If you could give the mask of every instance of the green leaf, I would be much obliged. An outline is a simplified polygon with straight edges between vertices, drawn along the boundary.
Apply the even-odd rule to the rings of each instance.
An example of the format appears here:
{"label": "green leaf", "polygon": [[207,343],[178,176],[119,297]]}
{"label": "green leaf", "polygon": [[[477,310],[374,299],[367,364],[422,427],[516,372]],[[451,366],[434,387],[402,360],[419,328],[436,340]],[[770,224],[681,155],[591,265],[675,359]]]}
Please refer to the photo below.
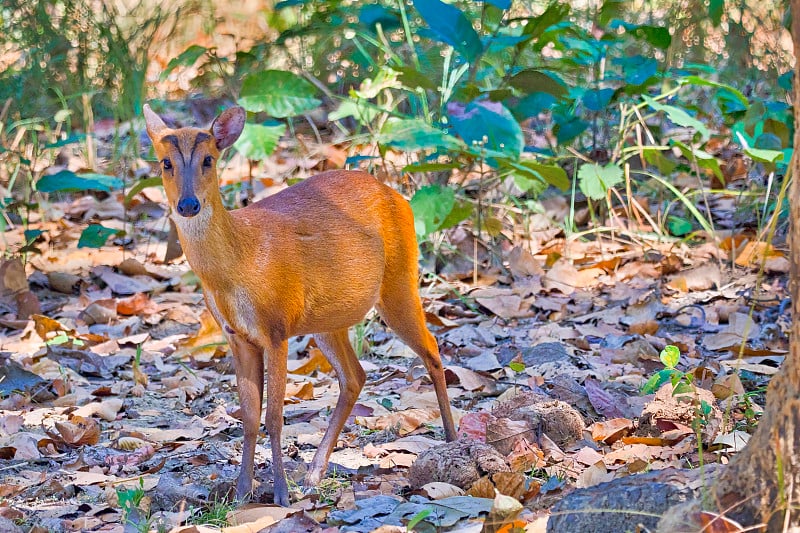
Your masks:
{"label": "green leaf", "polygon": [[624,78],[627,84],[634,86],[639,86],[644,84],[657,73],[658,63],[655,59],[645,57],[641,55],[614,59],[613,62],[622,66]]}
{"label": "green leaf", "polygon": [[782,151],[753,148],[745,148],[744,153],[756,161],[767,163],[775,163],[778,161],[783,160],[784,154]]}
{"label": "green leaf", "polygon": [[690,233],[693,228],[691,222],[683,218],[671,215],[667,217],[667,227],[672,235],[676,236],[681,237]]}
{"label": "green leaf", "polygon": [[730,85],[711,80],[706,79],[696,75],[692,75],[680,80],[684,83],[700,86],[708,86],[724,90],[734,96],[740,103],[746,107],[749,107],[749,101],[743,93]]}
{"label": "green leaf", "polygon": [[467,200],[457,199],[450,212],[441,223],[439,229],[445,229],[453,227],[462,221],[468,218],[472,215],[474,207],[472,203]]}
{"label": "green leaf", "polygon": [[529,17],[523,31],[524,34],[530,36],[531,40],[539,37],[549,28],[554,25],[567,20],[570,10],[570,6],[568,2],[551,2],[546,10],[539,17]]}
{"label": "green leaf", "polygon": [[418,190],[410,201],[415,220],[415,227],[417,235],[426,236],[442,227],[445,220],[451,212],[455,204],[455,194],[453,190],[445,186],[436,184],[423,187]]}
{"label": "green leaf", "polygon": [[608,88],[598,89],[587,90],[583,95],[581,99],[585,107],[591,111],[598,112],[605,111],[612,98],[614,95],[614,89]]}
{"label": "green leaf", "polygon": [[681,126],[693,128],[699,132],[703,142],[710,137],[710,133],[707,127],[699,120],[691,116],[683,109],[670,105],[662,104],[644,93],[642,97],[647,104],[655,110],[666,114],[670,121]]}
{"label": "green leaf", "polygon": [[408,531],[412,531],[420,522],[429,516],[432,512],[432,508],[427,508],[422,510],[413,516],[407,523],[406,528]]}
{"label": "green leaf", "polygon": [[540,70],[534,69],[526,69],[516,74],[510,78],[509,83],[512,87],[519,90],[525,94],[539,93],[546,93],[558,98],[567,94],[567,88],[561,81],[550,75]]}
{"label": "green leaf", "polygon": [[507,108],[500,103],[483,100],[474,100],[466,105],[459,102],[449,102],[448,107],[448,115],[455,131],[469,146],[477,142],[487,149],[518,157],[522,151],[524,144],[523,134],[519,124]]}
{"label": "green leaf", "polygon": [[611,163],[605,166],[594,163],[590,164],[584,164],[578,171],[579,186],[581,190],[587,197],[595,200],[599,200],[605,198],[608,190],[623,181],[623,171],[618,165]]}
{"label": "green leaf", "polygon": [[156,176],[143,179],[137,182],[126,195],[123,202],[126,206],[130,205],[132,199],[140,192],[144,189],[150,187],[162,186],[163,185],[161,176]]}
{"label": "green leaf", "polygon": [[464,148],[463,144],[456,138],[420,119],[408,119],[390,118],[383,126],[377,140],[384,145],[400,151],[410,151],[441,148],[447,150],[458,150]]}
{"label": "green leaf", "polygon": [[410,66],[404,66],[400,67],[393,67],[391,68],[399,73],[397,79],[407,88],[414,90],[418,88],[421,88],[433,91],[437,91],[437,82],[429,76]]}
{"label": "green leaf", "polygon": [[[505,164],[512,169],[512,175],[516,183],[523,191],[536,190],[543,190],[548,184],[556,187],[562,190],[567,190],[571,184],[565,170],[556,165],[547,165],[533,161],[527,160],[525,161],[509,161]],[[538,181],[542,186],[537,187],[534,183]]]}
{"label": "green leaf", "polygon": [[450,45],[462,55],[470,64],[482,53],[483,49],[479,36],[463,12],[453,5],[446,4],[438,0],[415,0],[414,5],[432,31],[440,41]]}
{"label": "green leaf", "polygon": [[486,3],[494,6],[502,10],[510,9],[512,2],[511,0],[485,0]]}
{"label": "green leaf", "polygon": [[533,117],[546,110],[549,110],[557,101],[555,97],[547,93],[536,92],[528,95],[519,100],[512,109],[513,114],[522,119]]}
{"label": "green leaf", "polygon": [[105,227],[99,224],[92,224],[83,230],[79,239],[78,248],[82,248],[86,247],[91,248],[101,248],[106,242],[110,236],[120,233],[120,230]]}
{"label": "green leaf", "polygon": [[719,162],[714,156],[702,150],[693,148],[680,141],[671,138],[670,144],[678,147],[684,156],[691,161],[695,161],[700,168],[711,170],[723,184],[725,180],[720,167]]}
{"label": "green leaf", "polygon": [[38,237],[44,233],[44,230],[38,229],[27,229],[23,231],[24,235],[25,243],[30,244],[34,242]]}
{"label": "green leaf", "polygon": [[667,369],[675,369],[680,359],[680,350],[677,346],[671,345],[667,345],[660,353],[660,359],[661,361]]}
{"label": "green leaf", "polygon": [[281,137],[284,133],[286,128],[284,124],[271,125],[251,124],[245,124],[244,128],[240,136],[233,146],[235,150],[247,158],[253,160],[263,160],[273,153]]}
{"label": "green leaf", "polygon": [[49,149],[52,148],[56,148],[83,141],[86,137],[86,134],[80,133],[74,133],[63,139],[60,139],[55,142],[46,144],[45,148]]}
{"label": "green leaf", "polygon": [[711,21],[714,27],[719,26],[724,10],[725,0],[709,0],[708,7],[708,14]]}
{"label": "green leaf", "polygon": [[562,145],[575,138],[582,133],[589,127],[590,123],[577,116],[571,115],[562,115],[554,112],[553,117],[555,124],[553,131],[556,135],[556,139],[558,144]]}
{"label": "green leaf", "polygon": [[425,172],[439,172],[463,167],[463,164],[455,162],[450,163],[415,163],[407,165],[401,170],[402,173]]}
{"label": "green leaf", "polygon": [[526,365],[525,364],[520,362],[513,361],[508,364],[508,365],[510,369],[516,373],[518,373],[522,372],[526,369]]}
{"label": "green leaf", "polygon": [[180,67],[178,66],[188,67],[192,66],[198,59],[208,51],[208,48],[198,45],[193,45],[189,47],[177,57],[172,59],[159,77],[159,80],[163,82],[175,68]]}
{"label": "green leaf", "polygon": [[316,93],[316,88],[306,80],[291,72],[276,70],[266,70],[248,75],[244,80],[238,103],[248,111],[253,112],[265,112],[273,117],[282,118],[297,116],[308,112],[320,105],[321,101],[315,97]]}
{"label": "green leaf", "polygon": [[57,173],[41,177],[36,184],[36,189],[40,192],[50,193],[51,192],[72,192],[93,190],[108,192],[114,189],[120,188],[125,184],[122,180],[113,176],[92,173],[88,173],[79,175],[69,170],[62,170]]}
{"label": "green leaf", "polygon": [[673,369],[663,369],[652,376],[641,389],[642,394],[651,394],[656,392],[661,386],[669,381],[676,373],[679,377],[681,373]]}
{"label": "green leaf", "polygon": [[341,102],[337,109],[329,113],[328,118],[331,121],[340,120],[349,117],[355,118],[360,124],[365,125],[371,124],[375,118],[381,111],[372,105],[368,105],[360,99],[349,99]]}

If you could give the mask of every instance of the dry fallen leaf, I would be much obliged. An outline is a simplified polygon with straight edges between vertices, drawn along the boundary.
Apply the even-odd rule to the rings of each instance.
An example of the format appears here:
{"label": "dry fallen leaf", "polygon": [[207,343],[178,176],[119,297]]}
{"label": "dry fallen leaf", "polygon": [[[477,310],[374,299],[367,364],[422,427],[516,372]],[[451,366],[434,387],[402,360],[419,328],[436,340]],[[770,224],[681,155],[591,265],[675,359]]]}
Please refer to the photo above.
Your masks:
{"label": "dry fallen leaf", "polygon": [[387,415],[376,417],[355,417],[355,423],[369,429],[378,430],[397,428],[400,435],[406,435],[426,423],[434,420],[440,416],[438,409],[412,409],[391,413]]}
{"label": "dry fallen leaf", "polygon": [[601,441],[607,444],[612,444],[621,438],[633,431],[634,425],[631,420],[624,418],[616,418],[611,420],[595,422],[591,427],[592,437],[594,441]]}
{"label": "dry fallen leaf", "polygon": [[75,415],[73,415],[66,421],[55,422],[55,427],[57,431],[46,430],[47,433],[54,441],[59,442],[71,447],[76,447],[86,445],[94,445],[99,442],[101,430],[99,423],[93,419]]}

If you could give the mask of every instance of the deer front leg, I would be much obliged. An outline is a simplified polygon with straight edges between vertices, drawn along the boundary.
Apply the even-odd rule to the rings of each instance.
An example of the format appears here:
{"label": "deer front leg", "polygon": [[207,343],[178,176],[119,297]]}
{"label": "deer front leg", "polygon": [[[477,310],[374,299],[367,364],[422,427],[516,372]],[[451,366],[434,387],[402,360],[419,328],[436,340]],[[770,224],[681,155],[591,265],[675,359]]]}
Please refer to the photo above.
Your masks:
{"label": "deer front leg", "polygon": [[240,402],[240,415],[242,420],[244,433],[241,468],[236,487],[237,500],[244,501],[252,491],[255,446],[258,433],[263,395],[264,373],[264,352],[259,346],[239,337],[235,334],[228,334],[228,341],[233,353],[234,366],[237,379],[237,386]]}
{"label": "deer front leg", "polygon": [[274,503],[283,506],[289,506],[289,498],[288,487],[283,462],[281,443],[281,434],[283,426],[283,409],[286,386],[288,349],[288,341],[284,340],[267,348],[267,398],[265,420],[266,429],[269,435],[272,458],[272,462],[274,478]]}

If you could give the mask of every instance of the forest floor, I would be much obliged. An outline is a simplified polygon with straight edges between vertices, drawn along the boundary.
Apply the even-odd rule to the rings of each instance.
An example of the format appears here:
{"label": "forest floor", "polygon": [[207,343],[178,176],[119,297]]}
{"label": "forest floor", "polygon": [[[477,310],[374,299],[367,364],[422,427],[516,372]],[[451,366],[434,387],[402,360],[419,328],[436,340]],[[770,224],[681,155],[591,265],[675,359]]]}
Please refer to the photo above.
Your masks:
{"label": "forest floor", "polygon": [[[261,437],[255,455],[260,486],[251,505],[239,508],[222,500],[240,462],[242,434],[232,363],[222,335],[205,308],[200,287],[184,259],[164,263],[167,231],[163,190],[148,187],[126,208],[123,193],[63,195],[49,204],[46,219],[31,218],[30,227],[44,231],[23,263],[17,258],[2,263],[0,281],[0,529],[34,531],[168,531],[176,527],[236,531],[369,531],[384,525],[418,531],[544,531],[550,507],[568,492],[639,472],[724,463],[745,444],[760,415],[766,386],[787,352],[790,311],[787,298],[788,261],[782,252],[736,230],[744,208],[735,194],[710,194],[705,205],[720,231],[693,244],[649,233],[597,232],[588,241],[563,232],[569,198],[545,197],[526,234],[476,240],[466,225],[447,231],[423,262],[422,300],[445,361],[449,396],[464,443],[442,450],[443,432],[433,389],[419,360],[372,314],[351,335],[369,377],[331,459],[329,475],[313,495],[300,492],[304,469],[317,447],[338,394],[337,378],[309,336],[291,340],[283,438],[295,504],[288,510],[271,505],[268,443]],[[340,158],[336,147],[305,144],[306,158],[276,157],[264,175],[309,175]],[[128,231],[99,250],[77,247],[78,237],[88,220]],[[9,251],[22,247],[24,228],[16,224],[3,235]],[[248,173],[246,162],[232,160],[222,181]],[[262,179],[257,197],[282,186],[282,180]],[[146,176],[151,167],[139,160],[133,167]],[[67,158],[62,168],[83,164]],[[482,266],[474,277],[473,256]],[[427,458],[408,471],[421,453]]]}

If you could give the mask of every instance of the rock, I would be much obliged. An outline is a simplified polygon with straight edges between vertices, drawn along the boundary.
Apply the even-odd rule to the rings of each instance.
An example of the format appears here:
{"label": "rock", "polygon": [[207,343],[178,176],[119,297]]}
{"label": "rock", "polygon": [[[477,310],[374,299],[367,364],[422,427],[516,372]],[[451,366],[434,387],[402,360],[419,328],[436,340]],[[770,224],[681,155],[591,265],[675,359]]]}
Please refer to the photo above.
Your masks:
{"label": "rock", "polygon": [[420,454],[409,470],[409,482],[412,489],[417,489],[429,483],[436,482],[442,482],[451,484],[466,490],[470,488],[474,482],[486,475],[498,472],[509,472],[510,468],[505,459],[494,447],[472,439],[462,439],[444,444],[429,449]]}
{"label": "rock", "polygon": [[619,478],[587,488],[575,490],[564,497],[552,507],[547,526],[547,533],[573,532],[590,533],[616,533],[622,531],[655,530],[661,516],[672,506],[698,497],[705,482],[709,484],[717,465],[707,465],[702,474],[699,470],[666,469]]}

